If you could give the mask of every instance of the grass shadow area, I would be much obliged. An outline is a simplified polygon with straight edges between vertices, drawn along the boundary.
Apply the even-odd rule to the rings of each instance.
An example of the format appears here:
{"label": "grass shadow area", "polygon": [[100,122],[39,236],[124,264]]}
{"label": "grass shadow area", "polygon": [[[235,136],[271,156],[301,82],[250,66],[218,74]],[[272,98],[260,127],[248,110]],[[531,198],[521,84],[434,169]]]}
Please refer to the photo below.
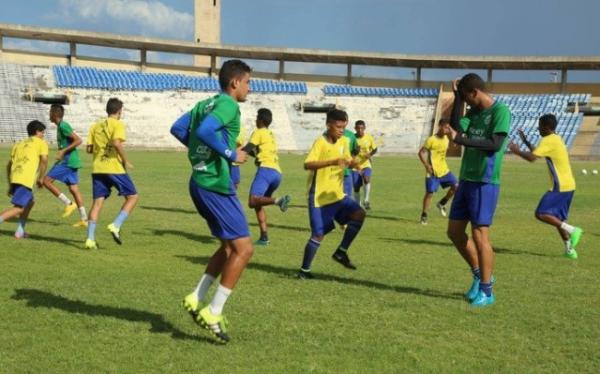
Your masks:
{"label": "grass shadow area", "polygon": [[[271,228],[276,228],[280,229],[293,231],[304,232],[308,235],[310,235],[310,228],[301,226],[294,226],[284,225],[278,224],[268,223],[268,227]],[[258,224],[253,222],[248,225],[251,226],[256,227],[260,226]]]}
{"label": "grass shadow area", "polygon": [[149,331],[153,333],[165,333],[170,334],[173,339],[186,339],[209,342],[214,344],[214,342],[208,338],[188,334],[175,328],[170,322],[166,321],[162,315],[133,309],[91,304],[78,300],[72,300],[65,297],[40,290],[32,289],[16,289],[14,294],[11,299],[20,301],[25,300],[28,307],[35,308],[43,308],[60,310],[75,314],[84,314],[91,317],[110,317],[130,322],[140,322],[149,323],[150,327]]}
{"label": "grass shadow area", "polygon": [[205,235],[196,234],[189,232],[177,230],[169,229],[153,229],[151,231],[153,236],[170,236],[183,237],[189,240],[206,244],[216,243],[218,241],[214,237]]}
{"label": "grass shadow area", "polygon": [[[83,249],[83,241],[61,238],[40,235],[38,234],[30,234],[28,233],[26,238],[18,240],[27,241],[46,242],[59,244],[72,247],[79,249]],[[0,230],[0,234],[5,235],[14,236],[14,232],[6,230]]]}
{"label": "grass shadow area", "polygon": [[178,208],[159,207],[155,206],[140,206],[140,208],[146,210],[150,210],[162,212],[178,213],[189,214],[196,214],[198,213],[194,210]]}
{"label": "grass shadow area", "polygon": [[[385,291],[391,291],[401,293],[454,300],[463,299],[463,295],[459,293],[445,293],[428,289],[421,289],[412,287],[389,285],[373,281],[349,278],[342,277],[334,275],[320,273],[315,275],[314,281],[318,281],[333,282],[363,287]],[[252,262],[248,264],[248,269],[260,271],[295,279],[298,269],[292,269],[266,264]],[[211,257],[203,256],[180,256],[178,255],[174,257],[180,258],[195,264],[206,265]]]}

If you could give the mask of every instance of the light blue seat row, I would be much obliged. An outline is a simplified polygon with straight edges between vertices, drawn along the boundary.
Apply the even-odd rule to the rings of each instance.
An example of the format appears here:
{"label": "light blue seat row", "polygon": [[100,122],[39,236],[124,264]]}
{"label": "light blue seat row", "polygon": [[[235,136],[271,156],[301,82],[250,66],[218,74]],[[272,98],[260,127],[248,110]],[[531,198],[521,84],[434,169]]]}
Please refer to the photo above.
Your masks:
{"label": "light blue seat row", "polygon": [[335,96],[368,96],[391,97],[437,97],[439,93],[439,89],[427,88],[400,88],[378,87],[358,87],[347,85],[324,85],[323,89],[324,95]]}
{"label": "light blue seat row", "polygon": [[[212,77],[199,77],[180,74],[156,73],[147,73],[132,71],[100,69],[89,67],[57,66],[53,67],[56,85],[60,87],[105,89],[118,90],[133,90],[156,91],[175,90],[182,89],[196,91],[220,91],[218,80]],[[251,83],[251,91],[263,93],[306,94],[307,90],[306,82],[285,82],[281,81],[253,79]]]}

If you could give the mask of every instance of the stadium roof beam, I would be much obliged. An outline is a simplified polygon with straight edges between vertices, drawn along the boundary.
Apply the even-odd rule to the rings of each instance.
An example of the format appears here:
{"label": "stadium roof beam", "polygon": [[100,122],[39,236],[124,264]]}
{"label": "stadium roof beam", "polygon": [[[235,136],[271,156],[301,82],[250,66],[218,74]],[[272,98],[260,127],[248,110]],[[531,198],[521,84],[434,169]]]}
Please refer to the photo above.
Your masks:
{"label": "stadium roof beam", "polygon": [[326,63],[414,68],[455,69],[531,70],[600,70],[600,56],[461,56],[439,55],[412,55],[392,53],[378,53],[286,48],[275,48],[198,43],[183,41],[118,35],[120,34],[101,33],[6,24],[0,24],[0,37],[7,37],[89,45],[160,52],[263,60],[304,62],[309,63]]}

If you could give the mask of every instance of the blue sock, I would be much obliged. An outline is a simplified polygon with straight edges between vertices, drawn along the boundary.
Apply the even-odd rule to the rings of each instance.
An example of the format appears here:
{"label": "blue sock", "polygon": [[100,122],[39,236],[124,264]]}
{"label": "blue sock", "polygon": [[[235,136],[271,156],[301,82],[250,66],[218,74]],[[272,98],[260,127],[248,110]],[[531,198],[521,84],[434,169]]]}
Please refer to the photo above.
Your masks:
{"label": "blue sock", "polygon": [[364,221],[357,221],[353,220],[348,222],[341,242],[338,248],[344,250],[344,251],[348,250],[353,241],[361,230]]}
{"label": "blue sock", "polygon": [[89,220],[88,223],[88,239],[94,241],[95,241],[95,235],[96,225],[96,221]]}
{"label": "blue sock", "polygon": [[127,218],[128,217],[128,213],[123,210],[120,211],[120,212],[113,223],[119,229]]}
{"label": "blue sock", "polygon": [[481,279],[481,274],[479,266],[471,269],[473,276],[478,279]]}
{"label": "blue sock", "polygon": [[302,266],[302,270],[309,271],[310,271],[312,262],[320,245],[320,242],[318,242],[312,239],[311,239],[306,243]]}
{"label": "blue sock", "polygon": [[17,229],[15,233],[15,234],[19,235],[23,235],[25,232],[25,228],[26,222],[24,219],[20,219],[19,222]]}
{"label": "blue sock", "polygon": [[491,282],[489,283],[480,283],[479,288],[480,290],[484,292],[486,296],[490,297],[492,293],[492,284]]}

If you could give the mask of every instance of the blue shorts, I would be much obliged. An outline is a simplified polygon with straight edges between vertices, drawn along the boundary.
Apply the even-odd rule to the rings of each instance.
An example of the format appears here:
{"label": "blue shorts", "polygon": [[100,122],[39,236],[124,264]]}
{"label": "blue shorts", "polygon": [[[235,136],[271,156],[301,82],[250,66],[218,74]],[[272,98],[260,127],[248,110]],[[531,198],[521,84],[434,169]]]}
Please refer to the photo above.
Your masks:
{"label": "blue shorts", "polygon": [[93,190],[93,199],[102,198],[107,198],[110,196],[112,187],[117,188],[119,196],[127,196],[136,195],[137,193],[136,189],[131,179],[128,174],[92,174]]}
{"label": "blue shorts", "polygon": [[499,195],[499,185],[480,182],[460,181],[455,195],[453,199],[450,211],[449,218],[453,220],[469,220],[473,225],[484,226],[491,226]]}
{"label": "blue shorts", "polygon": [[349,197],[353,196],[352,195],[353,187],[353,181],[352,172],[350,172],[350,174],[346,176],[347,175],[344,176],[343,185],[344,194]]}
{"label": "blue shorts", "polygon": [[568,217],[570,207],[575,191],[559,192],[548,191],[544,194],[537,207],[535,213],[538,214],[547,214],[556,217],[562,221],[565,221]]}
{"label": "blue shorts", "polygon": [[352,174],[353,182],[353,186],[355,191],[358,192],[360,189],[364,184],[364,177],[368,177],[370,178],[372,174],[372,168],[365,168],[360,171],[353,171]]}
{"label": "blue shorts", "polygon": [[231,180],[233,184],[237,186],[240,183],[241,179],[241,175],[240,166],[238,165],[232,165],[230,171]]}
{"label": "blue shorts", "polygon": [[259,167],[256,174],[251,186],[250,191],[250,195],[255,196],[262,196],[271,197],[273,193],[279,186],[281,182],[282,177],[281,173],[274,169],[270,168],[263,167]]}
{"label": "blue shorts", "polygon": [[190,196],[198,212],[206,221],[213,236],[223,240],[230,240],[250,236],[247,221],[243,209],[239,200],[236,195],[226,195],[203,189],[196,184],[192,178],[189,185]]}
{"label": "blue shorts", "polygon": [[457,179],[452,172],[448,172],[448,173],[441,177],[434,177],[436,176],[427,177],[425,181],[426,193],[436,193],[440,186],[444,189],[458,184],[458,180]]}
{"label": "blue shorts", "polygon": [[18,184],[11,184],[10,189],[10,193],[12,197],[11,202],[14,206],[18,206],[19,207],[24,208],[30,204],[33,200],[33,194],[31,189],[22,185]]}
{"label": "blue shorts", "polygon": [[57,180],[67,185],[75,185],[79,184],[78,169],[71,168],[63,164],[55,164],[47,174],[48,177],[54,179],[52,180]]}
{"label": "blue shorts", "polygon": [[350,215],[357,211],[363,209],[354,200],[346,196],[340,201],[320,207],[315,207],[313,203],[314,199],[313,196],[309,196],[309,217],[312,236],[321,236],[325,235],[335,228],[334,220],[338,222],[341,225],[345,225],[350,219]]}

